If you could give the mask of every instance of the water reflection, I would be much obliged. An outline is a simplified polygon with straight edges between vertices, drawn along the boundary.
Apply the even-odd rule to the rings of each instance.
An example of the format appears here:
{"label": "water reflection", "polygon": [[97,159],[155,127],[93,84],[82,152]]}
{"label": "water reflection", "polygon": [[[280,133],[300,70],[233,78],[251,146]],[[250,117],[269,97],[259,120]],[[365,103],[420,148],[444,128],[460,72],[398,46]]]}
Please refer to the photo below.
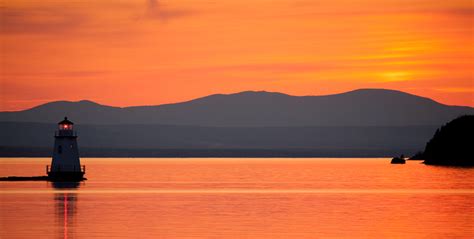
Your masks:
{"label": "water reflection", "polygon": [[77,212],[77,207],[78,195],[75,191],[80,187],[80,183],[76,182],[52,182],[52,188],[60,190],[65,190],[68,192],[55,193],[54,196],[55,207],[56,223],[58,229],[57,236],[58,238],[63,237],[64,239],[71,238],[75,234],[74,230],[75,216]]}
{"label": "water reflection", "polygon": [[[374,159],[155,159],[88,159],[95,162],[89,176],[95,180],[78,183],[20,182],[0,182],[0,238],[35,238],[39,236],[46,238],[89,238],[93,237],[122,238],[269,238],[274,239],[301,238],[473,238],[474,190],[473,169],[434,167],[410,161],[402,167],[393,167],[388,160]],[[19,163],[9,169],[0,164],[0,175],[35,174],[22,169],[42,168],[44,163],[34,161],[29,165],[18,159],[0,159]]]}

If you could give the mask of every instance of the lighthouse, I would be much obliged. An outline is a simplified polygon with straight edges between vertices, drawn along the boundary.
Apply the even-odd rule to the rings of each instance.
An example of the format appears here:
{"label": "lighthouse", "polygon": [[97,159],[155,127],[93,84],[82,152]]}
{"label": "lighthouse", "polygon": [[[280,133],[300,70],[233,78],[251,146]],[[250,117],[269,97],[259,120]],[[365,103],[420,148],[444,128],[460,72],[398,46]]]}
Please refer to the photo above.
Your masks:
{"label": "lighthouse", "polygon": [[58,129],[55,133],[55,137],[54,148],[51,166],[47,166],[46,170],[50,181],[80,181],[84,180],[85,166],[81,167],[77,142],[77,135],[73,128],[74,123],[70,121],[66,118],[58,123]]}

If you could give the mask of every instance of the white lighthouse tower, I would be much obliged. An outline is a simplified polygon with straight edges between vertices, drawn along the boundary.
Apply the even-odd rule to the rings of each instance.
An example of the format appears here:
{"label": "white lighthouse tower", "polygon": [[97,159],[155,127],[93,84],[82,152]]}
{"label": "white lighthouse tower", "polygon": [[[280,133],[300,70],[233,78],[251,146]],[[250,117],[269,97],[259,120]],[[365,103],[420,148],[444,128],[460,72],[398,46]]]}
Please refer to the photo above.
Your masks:
{"label": "white lighthouse tower", "polygon": [[73,128],[74,123],[70,121],[65,117],[62,121],[58,123],[58,131],[55,132],[55,139],[53,155],[51,167],[47,167],[48,178],[52,181],[79,181],[84,180],[85,166],[81,167],[78,149],[77,140],[77,135]]}

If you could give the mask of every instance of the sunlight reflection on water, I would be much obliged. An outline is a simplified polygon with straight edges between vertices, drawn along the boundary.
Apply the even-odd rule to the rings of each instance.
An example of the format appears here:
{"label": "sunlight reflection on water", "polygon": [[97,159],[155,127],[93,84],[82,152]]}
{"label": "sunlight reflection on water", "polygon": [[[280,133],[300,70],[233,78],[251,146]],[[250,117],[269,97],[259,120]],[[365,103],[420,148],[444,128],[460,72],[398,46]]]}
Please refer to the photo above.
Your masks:
{"label": "sunlight reflection on water", "polygon": [[[91,238],[98,237],[137,238],[365,238],[473,237],[474,193],[474,169],[426,166],[412,161],[404,165],[389,165],[389,159],[122,159],[86,159],[82,160],[88,166],[87,181],[72,185],[54,184],[47,182],[0,182],[0,234],[2,238]],[[0,162],[0,176],[15,175],[38,175],[50,159],[12,159],[2,158]]]}

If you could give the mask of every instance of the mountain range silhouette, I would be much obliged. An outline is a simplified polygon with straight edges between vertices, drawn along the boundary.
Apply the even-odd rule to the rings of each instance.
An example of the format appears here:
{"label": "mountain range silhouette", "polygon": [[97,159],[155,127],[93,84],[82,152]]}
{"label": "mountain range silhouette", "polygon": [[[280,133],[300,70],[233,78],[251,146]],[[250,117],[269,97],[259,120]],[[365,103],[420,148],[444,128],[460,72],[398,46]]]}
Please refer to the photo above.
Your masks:
{"label": "mountain range silhouette", "polygon": [[311,156],[351,155],[370,156],[384,156],[402,153],[409,155],[421,148],[439,126],[461,115],[474,114],[474,108],[465,106],[448,106],[426,98],[394,90],[376,89],[361,89],[340,94],[321,96],[292,96],[280,93],[260,91],[247,91],[229,95],[218,94],[180,103],[151,106],[115,107],[102,105],[86,100],[76,102],[62,101],[51,102],[27,110],[12,112],[0,112],[0,155],[16,155],[25,149],[41,148],[41,155],[48,154],[56,121],[67,116],[76,123],[80,138],[81,154],[96,155],[90,152],[147,151],[142,156],[153,156],[160,153],[159,149],[171,151],[177,154],[185,149],[202,150],[206,151],[231,149],[246,150],[278,150],[282,152],[311,152]]}
{"label": "mountain range silhouette", "polygon": [[80,124],[150,124],[239,127],[334,126],[396,126],[419,125],[439,125],[460,115],[474,112],[472,107],[449,106],[438,103],[430,99],[417,96],[398,91],[377,89],[362,89],[340,94],[321,96],[292,96],[284,94],[261,91],[248,91],[228,95],[218,94],[180,103],[152,106],[116,107],[101,105],[94,102],[85,100],[76,102],[64,101],[51,102],[27,110],[15,112],[0,112],[0,121],[21,122],[35,122],[48,123],[55,122],[66,115]]}

